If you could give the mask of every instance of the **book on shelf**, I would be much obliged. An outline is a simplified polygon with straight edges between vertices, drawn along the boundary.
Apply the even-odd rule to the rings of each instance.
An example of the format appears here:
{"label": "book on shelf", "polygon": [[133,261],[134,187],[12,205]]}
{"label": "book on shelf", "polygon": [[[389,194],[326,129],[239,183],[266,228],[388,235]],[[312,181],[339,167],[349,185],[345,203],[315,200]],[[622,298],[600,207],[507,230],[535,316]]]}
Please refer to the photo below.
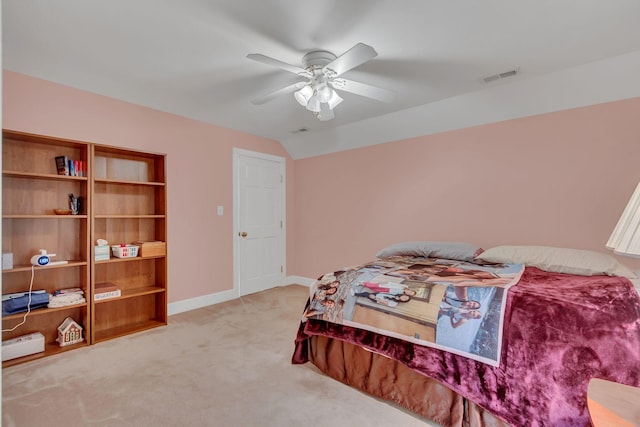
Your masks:
{"label": "book on shelf", "polygon": [[68,156],[57,156],[56,158],[55,156],[56,167],[58,175],[70,175],[69,168],[69,161],[67,157]]}
{"label": "book on shelf", "polygon": [[86,175],[86,166],[84,161],[80,160],[73,160],[73,161],[74,176],[83,177],[87,176]]}
{"label": "book on shelf", "polygon": [[81,160],[70,159],[66,156],[56,156],[55,158],[56,168],[58,175],[86,177],[86,165],[85,161]]}
{"label": "book on shelf", "polygon": [[110,282],[99,282],[95,284],[95,293],[101,293],[113,291],[120,289],[114,283]]}
{"label": "book on shelf", "polygon": [[115,284],[111,282],[100,282],[95,284],[94,293],[94,301],[110,298],[113,298],[121,296],[121,292],[119,288]]}
{"label": "book on shelf", "polygon": [[94,301],[97,301],[112,298],[116,298],[121,296],[121,292],[118,288],[118,290],[100,293],[95,293],[94,296]]}

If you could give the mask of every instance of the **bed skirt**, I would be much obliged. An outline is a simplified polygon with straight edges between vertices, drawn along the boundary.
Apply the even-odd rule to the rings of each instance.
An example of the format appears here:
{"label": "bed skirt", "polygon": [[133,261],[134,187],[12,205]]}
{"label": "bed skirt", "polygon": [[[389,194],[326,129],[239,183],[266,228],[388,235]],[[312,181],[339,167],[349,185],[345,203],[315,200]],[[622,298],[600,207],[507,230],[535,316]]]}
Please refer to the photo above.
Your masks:
{"label": "bed skirt", "polygon": [[440,383],[421,374],[392,359],[347,342],[322,336],[313,336],[308,339],[309,347],[309,359],[319,370],[330,377],[375,397],[393,402],[415,414],[445,426],[458,427],[508,427],[506,423],[472,402],[464,398]]}

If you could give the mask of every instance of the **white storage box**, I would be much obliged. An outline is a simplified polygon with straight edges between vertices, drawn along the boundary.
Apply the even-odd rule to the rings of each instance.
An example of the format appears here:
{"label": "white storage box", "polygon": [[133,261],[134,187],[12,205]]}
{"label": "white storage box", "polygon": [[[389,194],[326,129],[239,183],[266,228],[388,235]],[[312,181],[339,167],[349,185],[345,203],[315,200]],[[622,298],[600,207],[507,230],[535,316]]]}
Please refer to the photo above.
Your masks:
{"label": "white storage box", "polygon": [[131,245],[127,245],[123,246],[119,245],[112,246],[113,255],[118,258],[122,258],[137,257],[138,253],[139,246]]}
{"label": "white storage box", "polygon": [[13,269],[13,253],[9,252],[7,253],[2,253],[2,270]]}
{"label": "white storage box", "polygon": [[41,352],[44,352],[45,346],[43,334],[38,332],[17,337],[2,342],[2,361],[9,360],[24,356]]}

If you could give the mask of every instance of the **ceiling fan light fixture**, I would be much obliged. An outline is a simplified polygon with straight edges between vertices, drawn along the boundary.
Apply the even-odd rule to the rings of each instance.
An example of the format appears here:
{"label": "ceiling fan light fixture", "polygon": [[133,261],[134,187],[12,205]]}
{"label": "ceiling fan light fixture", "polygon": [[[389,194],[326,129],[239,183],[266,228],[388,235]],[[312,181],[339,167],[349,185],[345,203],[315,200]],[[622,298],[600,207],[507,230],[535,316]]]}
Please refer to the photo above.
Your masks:
{"label": "ceiling fan light fixture", "polygon": [[343,101],[343,98],[342,98],[338,95],[336,91],[332,90],[331,89],[332,94],[330,98],[327,102],[329,106],[330,109],[332,110]]}
{"label": "ceiling fan light fixture", "polygon": [[313,90],[310,85],[307,85],[302,88],[294,93],[294,96],[296,100],[301,106],[306,107],[309,101],[309,100],[313,95]]}
{"label": "ceiling fan light fixture", "polygon": [[332,97],[335,92],[332,89],[332,88],[325,84],[325,85],[320,86],[317,90],[317,94],[318,98],[321,103],[328,103],[329,101]]}
{"label": "ceiling fan light fixture", "polygon": [[333,114],[328,114],[325,112],[319,111],[321,112],[316,113],[316,117],[321,121],[326,121],[330,120],[334,118]]}
{"label": "ceiling fan light fixture", "polygon": [[309,100],[306,106],[306,109],[310,111],[318,113],[321,109],[320,104],[321,104],[319,100],[317,95],[314,93]]}

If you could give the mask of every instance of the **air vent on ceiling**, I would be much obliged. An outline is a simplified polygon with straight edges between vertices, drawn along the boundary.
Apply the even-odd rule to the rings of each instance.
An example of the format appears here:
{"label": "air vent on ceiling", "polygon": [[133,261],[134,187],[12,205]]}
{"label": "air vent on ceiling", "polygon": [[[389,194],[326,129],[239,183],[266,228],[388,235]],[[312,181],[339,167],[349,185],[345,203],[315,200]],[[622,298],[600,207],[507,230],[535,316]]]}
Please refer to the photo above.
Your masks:
{"label": "air vent on ceiling", "polygon": [[301,133],[309,131],[309,129],[304,127],[301,127],[301,128],[293,130],[290,132],[293,134]]}
{"label": "air vent on ceiling", "polygon": [[489,83],[497,80],[513,76],[517,74],[520,68],[516,68],[511,70],[505,71],[500,73],[485,77],[482,79],[485,83]]}

